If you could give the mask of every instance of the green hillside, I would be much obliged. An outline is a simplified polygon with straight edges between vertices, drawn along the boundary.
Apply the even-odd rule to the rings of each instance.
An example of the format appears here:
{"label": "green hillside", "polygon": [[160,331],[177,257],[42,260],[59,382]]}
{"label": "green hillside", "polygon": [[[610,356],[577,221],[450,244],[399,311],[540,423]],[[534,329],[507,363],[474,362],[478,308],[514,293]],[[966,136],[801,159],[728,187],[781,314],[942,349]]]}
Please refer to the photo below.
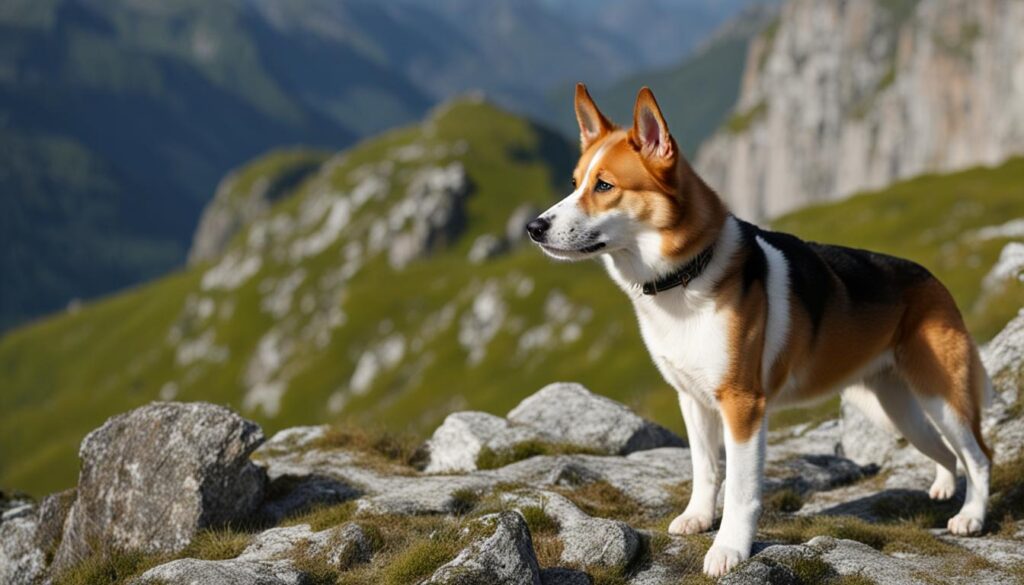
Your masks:
{"label": "green hillside", "polygon": [[[0,485],[40,494],[74,483],[77,446],[83,435],[110,415],[154,399],[207,400],[231,405],[272,430],[291,425],[346,419],[424,435],[453,409],[479,409],[503,413],[526,395],[554,380],[574,380],[629,404],[673,429],[683,430],[673,396],[649,363],[628,304],[597,264],[556,265],[528,246],[518,246],[476,265],[466,258],[481,235],[504,237],[510,215],[524,204],[544,206],[565,192],[576,149],[551,132],[483,103],[466,101],[443,106],[420,125],[391,132],[328,159],[237,236],[221,259],[8,333],[0,341]],[[1017,186],[1024,177],[1024,160],[996,168],[912,181],[887,191],[796,214],[778,223],[801,234],[902,252],[924,262],[950,283],[965,307],[979,299],[974,286],[996,259],[1003,239],[968,245],[964,231],[1024,216],[1024,201]],[[286,167],[268,156],[238,174],[250,178]],[[974,324],[987,332],[988,323],[1009,318],[1011,303],[1006,300]],[[841,225],[863,216],[858,228]],[[909,234],[932,234],[918,241]]]}

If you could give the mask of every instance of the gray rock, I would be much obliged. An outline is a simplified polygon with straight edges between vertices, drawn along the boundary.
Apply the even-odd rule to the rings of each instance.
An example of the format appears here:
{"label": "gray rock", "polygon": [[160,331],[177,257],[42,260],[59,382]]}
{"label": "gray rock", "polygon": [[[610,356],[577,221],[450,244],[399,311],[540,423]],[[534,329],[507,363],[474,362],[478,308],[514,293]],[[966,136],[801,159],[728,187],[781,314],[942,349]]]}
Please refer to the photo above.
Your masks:
{"label": "gray rock", "polygon": [[620,403],[592,393],[580,384],[572,383],[555,383],[547,386],[524,400],[507,415],[512,422],[535,427],[564,442],[613,454],[626,454],[641,450],[672,446],[686,446],[684,441],[663,427],[640,417]]}
{"label": "gray rock", "polygon": [[46,560],[44,551],[37,545],[37,532],[39,524],[38,510],[29,502],[9,502],[0,516],[0,583],[7,585],[29,585],[36,582],[46,571]]}
{"label": "gray rock", "polygon": [[199,529],[248,520],[262,501],[265,487],[263,471],[250,462],[249,455],[264,440],[260,427],[225,408],[205,403],[154,403],[109,419],[103,426],[87,435],[80,448],[82,464],[76,497],[66,520],[63,538],[55,558],[55,566],[63,568],[94,552],[95,542],[105,547],[152,552],[175,552],[185,547]]}
{"label": "gray rock", "polygon": [[900,436],[888,428],[882,428],[870,419],[854,404],[845,395],[841,397],[840,417],[841,423],[841,454],[859,465],[867,465],[872,464],[883,465],[889,462],[893,455],[900,447]]}
{"label": "gray rock", "polygon": [[43,551],[51,554],[55,552],[61,540],[67,515],[76,497],[76,488],[72,488],[47,496],[39,503],[38,516],[38,528],[36,534],[36,545]]}
{"label": "gray rock", "polygon": [[589,575],[581,571],[565,568],[549,568],[540,570],[540,578],[542,585],[592,585],[592,581]]}
{"label": "gray rock", "polygon": [[487,448],[497,451],[510,448],[519,443],[547,438],[543,432],[532,427],[512,424],[507,420],[487,413],[470,411],[453,413],[447,417],[442,425],[436,429],[432,437],[428,442],[429,462],[426,468],[427,473],[472,471],[477,469],[477,459],[482,449]]}
{"label": "gray rock", "polygon": [[1003,330],[984,347],[981,353],[984,364],[996,390],[1000,392],[1013,394],[1006,402],[1012,402],[1017,399],[1017,394],[1020,390],[1020,385],[1024,379],[1024,309],[1021,309],[1017,316],[1006,325]]}
{"label": "gray rock", "polygon": [[362,528],[354,523],[347,523],[339,526],[315,532],[306,524],[271,529],[258,534],[237,559],[245,561],[272,561],[293,558],[298,553],[322,559],[333,568],[344,570],[355,564],[369,562],[373,552],[371,542]]}
{"label": "gray rock", "polygon": [[566,498],[556,493],[543,491],[526,491],[502,494],[503,502],[516,508],[531,507],[541,508],[559,524],[559,538],[563,543],[562,561],[573,566],[624,568],[634,559],[640,548],[640,536],[633,528],[621,521],[590,517]]}
{"label": "gray rock", "polygon": [[287,561],[260,561],[228,560],[212,561],[187,558],[177,560],[152,568],[130,583],[134,585],[307,585],[310,580]]}
{"label": "gray rock", "polygon": [[457,585],[541,585],[539,569],[533,550],[532,540],[525,521],[518,512],[505,512],[500,514],[483,517],[479,521],[494,525],[493,532],[485,539],[475,542],[461,552],[455,559],[438,569],[427,582],[434,584]]}

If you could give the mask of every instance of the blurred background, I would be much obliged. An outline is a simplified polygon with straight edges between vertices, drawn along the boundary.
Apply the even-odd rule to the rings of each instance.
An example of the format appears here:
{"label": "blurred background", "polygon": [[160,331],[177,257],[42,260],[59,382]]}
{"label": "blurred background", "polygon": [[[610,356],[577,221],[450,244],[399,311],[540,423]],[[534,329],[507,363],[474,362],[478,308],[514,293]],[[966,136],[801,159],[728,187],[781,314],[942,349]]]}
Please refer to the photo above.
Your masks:
{"label": "blurred background", "polygon": [[[0,17],[0,486],[41,494],[74,485],[81,437],[109,416],[152,400],[203,400],[230,405],[271,431],[287,426],[338,420],[425,435],[453,409],[478,409],[500,414],[550,381],[578,381],[682,432],[674,395],[649,362],[628,303],[596,264],[556,265],[522,242],[522,225],[569,190],[569,174],[578,152],[571,88],[584,80],[607,115],[626,124],[639,87],[651,85],[685,154],[739,215],[803,237],[897,253],[925,264],[949,285],[979,340],[990,338],[1024,303],[1024,4],[1017,0],[629,0],[3,0]],[[790,424],[835,414],[834,403],[774,414],[773,424]]]}

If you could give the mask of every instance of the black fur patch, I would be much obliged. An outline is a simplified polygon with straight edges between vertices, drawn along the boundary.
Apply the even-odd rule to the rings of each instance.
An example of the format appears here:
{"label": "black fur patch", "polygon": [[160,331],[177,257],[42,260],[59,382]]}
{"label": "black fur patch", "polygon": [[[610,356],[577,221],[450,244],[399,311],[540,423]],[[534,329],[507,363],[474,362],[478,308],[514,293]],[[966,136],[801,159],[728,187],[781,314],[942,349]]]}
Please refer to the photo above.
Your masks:
{"label": "black fur patch", "polygon": [[790,289],[807,312],[812,325],[812,335],[816,336],[823,318],[825,309],[834,289],[834,282],[831,276],[829,267],[825,260],[809,245],[795,236],[784,233],[759,230],[759,234],[764,241],[781,252],[789,264]]}

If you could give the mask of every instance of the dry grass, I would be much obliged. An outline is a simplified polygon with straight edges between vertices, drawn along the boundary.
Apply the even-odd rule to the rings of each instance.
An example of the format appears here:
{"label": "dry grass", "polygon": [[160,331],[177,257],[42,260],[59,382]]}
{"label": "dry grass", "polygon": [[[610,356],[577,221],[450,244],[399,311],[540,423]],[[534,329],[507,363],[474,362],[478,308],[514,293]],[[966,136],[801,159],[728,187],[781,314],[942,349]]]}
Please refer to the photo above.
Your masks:
{"label": "dry grass", "polygon": [[584,484],[573,489],[557,488],[557,491],[575,504],[588,515],[611,519],[621,520],[631,524],[638,523],[643,517],[643,509],[636,501],[617,488],[606,481],[601,480]]}
{"label": "dry grass", "polygon": [[205,530],[198,533],[192,541],[178,556],[182,558],[193,558],[207,560],[221,560],[234,558],[241,554],[246,547],[251,543],[253,537],[251,533],[239,531],[228,528]]}
{"label": "dry grass", "polygon": [[426,453],[422,441],[413,435],[405,434],[398,434],[380,429],[360,429],[348,427],[331,426],[324,435],[309,445],[309,449],[343,449],[355,452],[364,456],[363,463],[373,467],[385,466],[389,468],[395,465],[421,470],[426,462]]}
{"label": "dry grass", "polygon": [[302,514],[289,518],[283,525],[291,526],[303,524],[308,524],[315,531],[319,531],[345,523],[352,518],[356,510],[356,505],[354,501],[348,501],[340,504],[317,506]]}
{"label": "dry grass", "polygon": [[763,523],[761,532],[769,540],[775,540],[791,544],[803,543],[817,536],[825,535],[840,539],[854,540],[886,553],[905,552],[922,554],[942,555],[955,553],[958,549],[954,546],[941,541],[920,525],[908,522],[889,524],[872,524],[858,518],[846,516],[814,516],[790,518]]}

